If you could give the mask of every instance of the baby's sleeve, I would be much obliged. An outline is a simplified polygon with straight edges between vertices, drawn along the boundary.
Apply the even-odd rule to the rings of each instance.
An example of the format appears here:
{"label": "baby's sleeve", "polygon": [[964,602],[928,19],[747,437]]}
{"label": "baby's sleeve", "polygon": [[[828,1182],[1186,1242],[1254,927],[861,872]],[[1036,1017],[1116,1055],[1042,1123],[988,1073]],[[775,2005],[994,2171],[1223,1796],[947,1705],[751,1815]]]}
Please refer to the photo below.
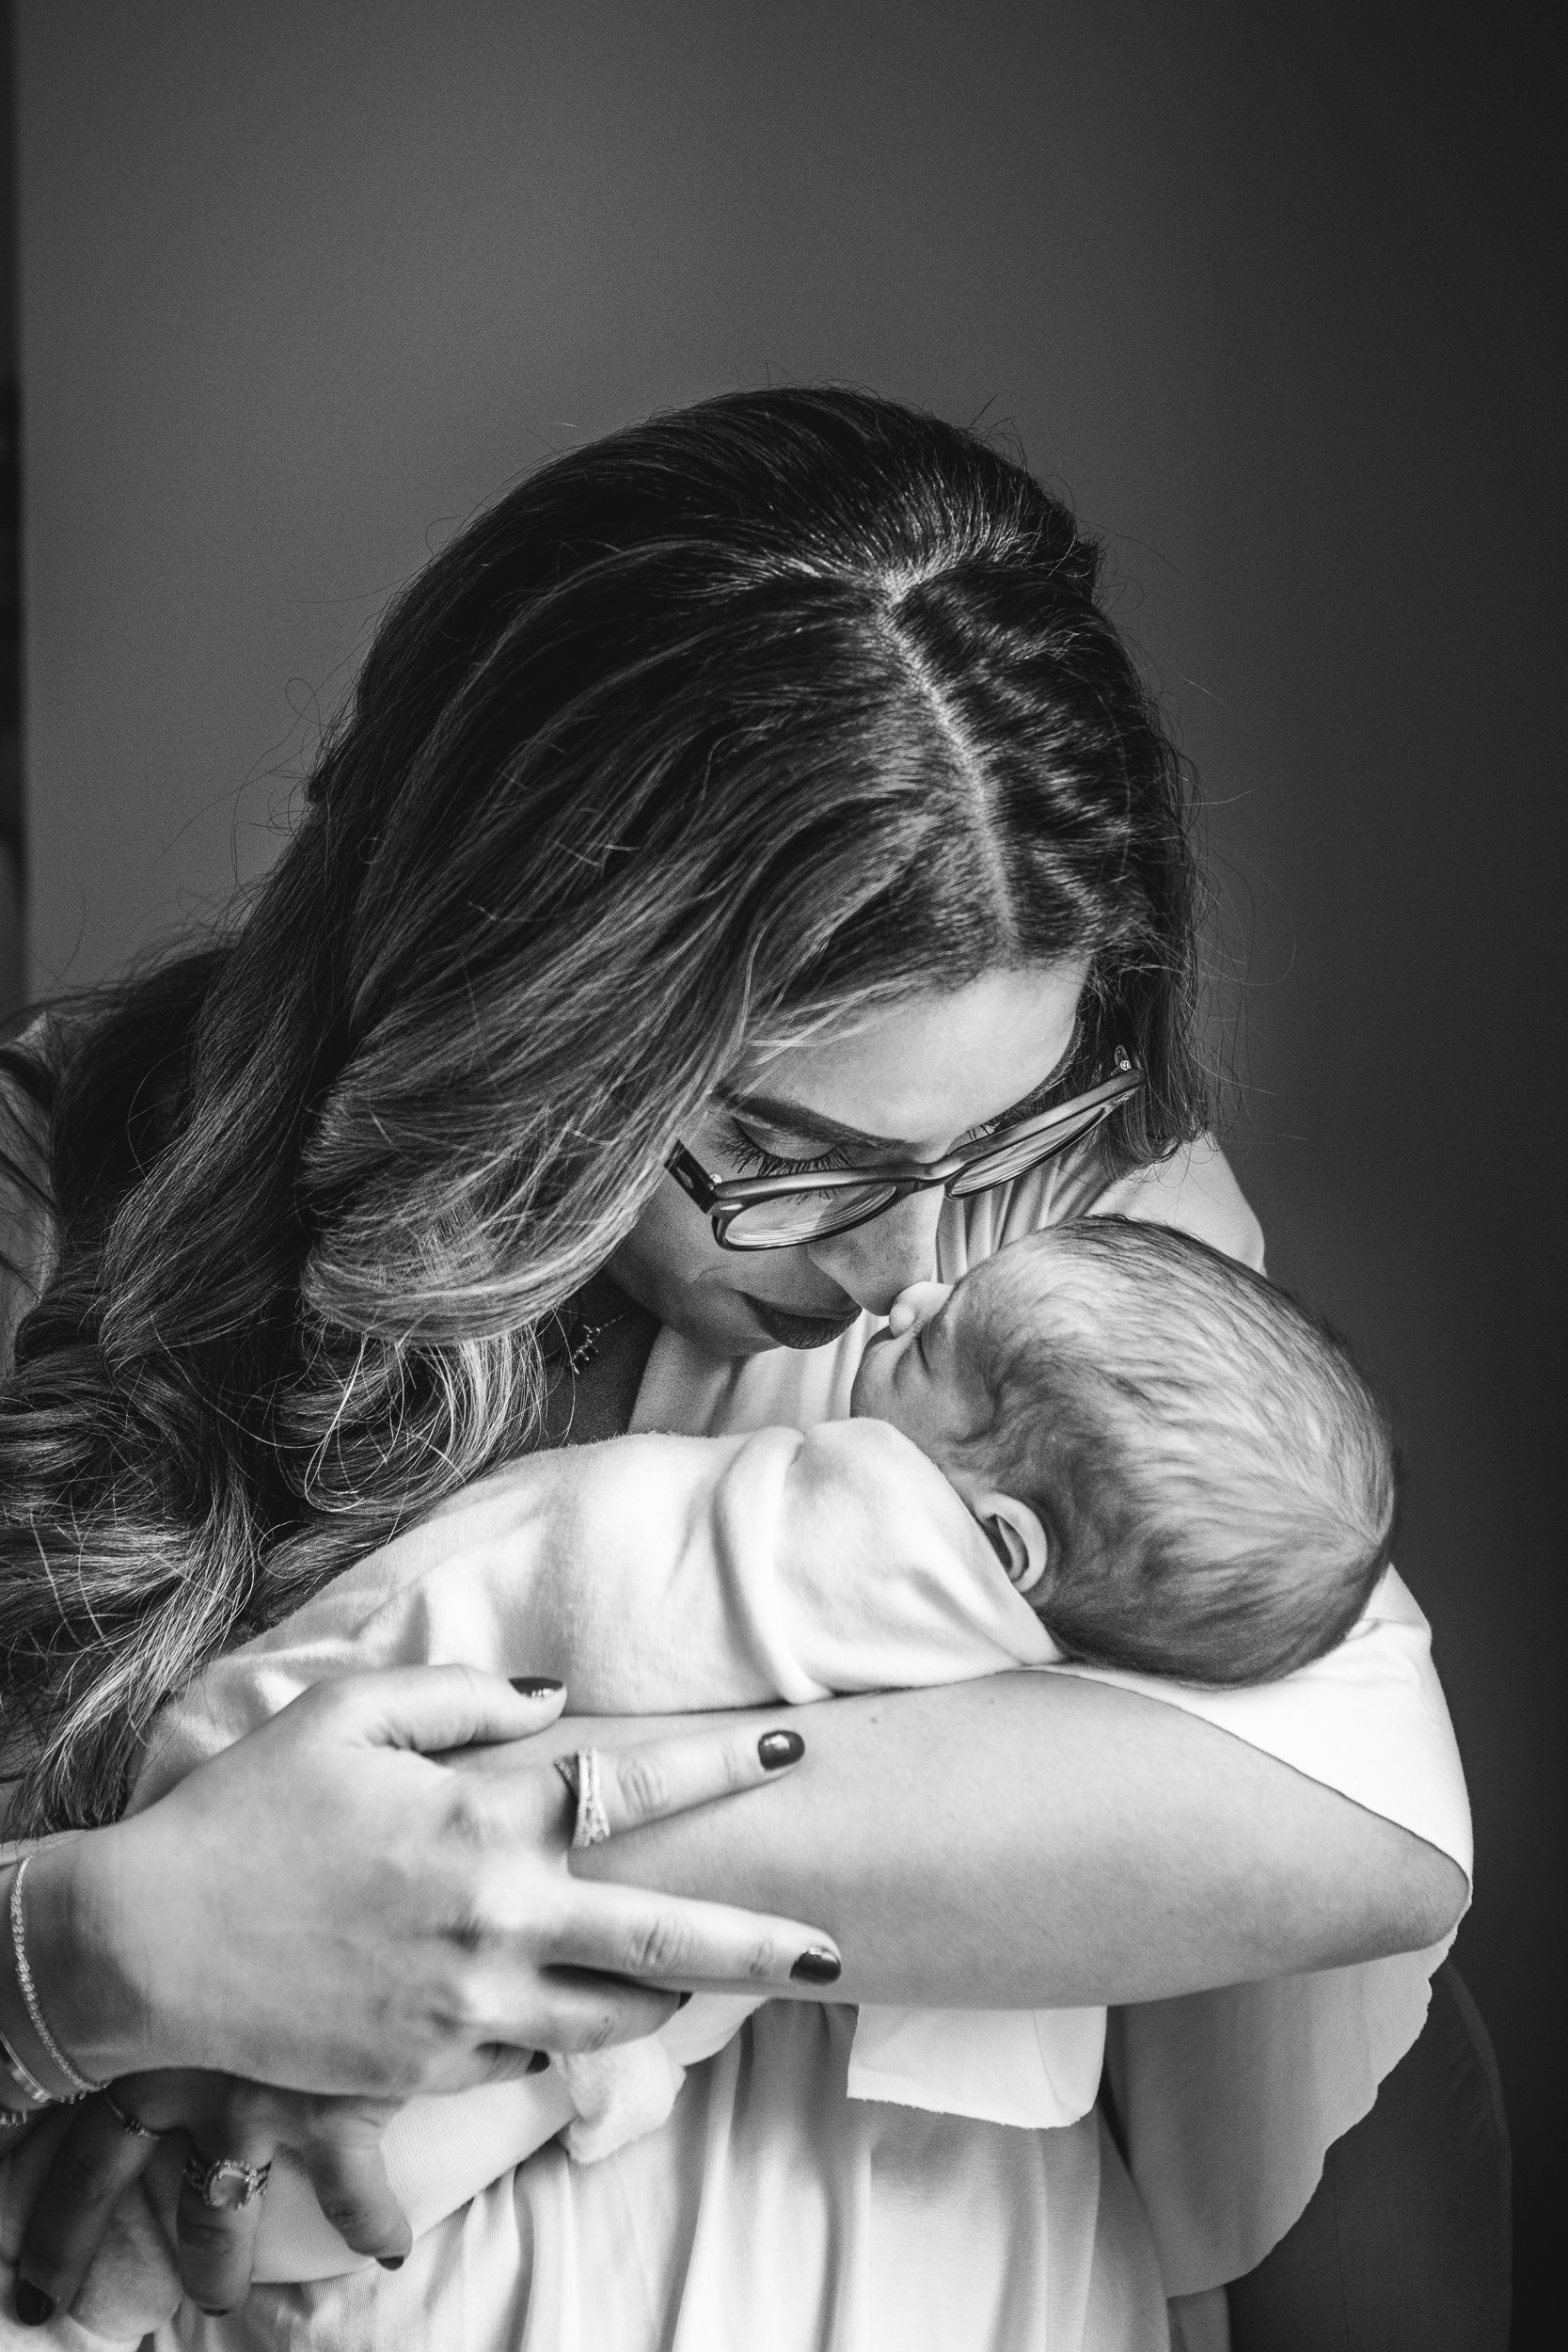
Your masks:
{"label": "baby's sleeve", "polygon": [[943,1684],[1053,1661],[1059,1655],[1044,1627],[1011,1584],[988,1541],[948,1482],[920,1451],[887,1422],[859,1420],[820,1424],[802,1438],[783,1492],[770,1579],[779,1642],[820,1695]]}
{"label": "baby's sleeve", "polygon": [[133,1810],[150,1803],[198,1763],[268,1720],[308,1687],[349,1673],[391,1666],[459,1663],[504,1675],[533,1673],[563,1679],[573,1713],[673,1714],[822,1695],[816,1688],[778,1687],[787,1652],[775,1659],[756,1634],[766,1620],[780,1497],[801,1439],[794,1430],[769,1429],[747,1438],[697,1438],[650,1434],[528,1456],[470,1486],[413,1528],[333,1579],[274,1629],[218,1659],[158,1721],[135,1789]]}

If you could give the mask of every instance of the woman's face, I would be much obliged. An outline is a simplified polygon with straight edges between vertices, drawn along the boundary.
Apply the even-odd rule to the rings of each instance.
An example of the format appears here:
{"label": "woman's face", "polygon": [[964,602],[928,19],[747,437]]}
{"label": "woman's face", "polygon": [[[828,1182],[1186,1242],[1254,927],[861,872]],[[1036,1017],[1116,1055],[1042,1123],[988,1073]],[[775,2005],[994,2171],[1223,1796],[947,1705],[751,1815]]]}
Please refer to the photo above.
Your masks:
{"label": "woman's face", "polygon": [[[953,993],[914,995],[748,1063],[683,1134],[681,1139],[714,1177],[792,1172],[796,1165],[842,1167],[891,1159],[936,1160],[980,1129],[1024,1111],[1069,1055],[1086,967],[1075,960],[988,975]],[[788,1249],[745,1254],[719,1248],[706,1216],[668,1176],[609,1268],[626,1293],[717,1355],[741,1357],[780,1345],[826,1345],[865,1310],[884,1315],[900,1291],[933,1275],[941,1190],[920,1192],[853,1231]]]}

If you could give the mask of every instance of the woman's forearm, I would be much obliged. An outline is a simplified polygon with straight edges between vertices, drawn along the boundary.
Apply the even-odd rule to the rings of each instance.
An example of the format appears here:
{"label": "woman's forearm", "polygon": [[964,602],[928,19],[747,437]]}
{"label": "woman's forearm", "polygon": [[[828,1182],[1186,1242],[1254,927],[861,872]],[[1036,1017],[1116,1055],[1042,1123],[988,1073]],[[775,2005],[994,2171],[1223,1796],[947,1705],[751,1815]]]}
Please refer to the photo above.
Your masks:
{"label": "woman's forearm", "polygon": [[[793,1722],[807,1738],[807,1761],[786,1785],[648,1829],[578,1860],[594,1873],[668,1890],[816,1917],[838,1940],[844,1958],[842,1998],[941,2006],[1068,2006],[1149,2000],[1216,1985],[1349,1963],[1436,1942],[1459,1917],[1466,1888],[1460,1869],[1434,1848],[1259,1751],[1168,1705],[1072,1677],[1009,1675],[951,1687],[767,1710],[769,1722]],[[647,1738],[653,1724],[566,1719],[546,1736],[555,1746]]]}

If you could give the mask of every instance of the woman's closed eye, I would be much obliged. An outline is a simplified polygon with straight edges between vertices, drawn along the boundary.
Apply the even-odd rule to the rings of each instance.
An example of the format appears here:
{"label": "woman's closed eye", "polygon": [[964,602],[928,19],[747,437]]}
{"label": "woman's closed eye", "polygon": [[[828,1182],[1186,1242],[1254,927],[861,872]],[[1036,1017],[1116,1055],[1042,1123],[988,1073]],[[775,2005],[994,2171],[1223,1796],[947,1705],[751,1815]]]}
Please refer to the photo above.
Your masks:
{"label": "woman's closed eye", "polygon": [[744,1175],[762,1177],[782,1177],[847,1169],[852,1164],[842,1148],[833,1148],[807,1157],[783,1155],[769,1150],[736,1125],[731,1131],[730,1154]]}

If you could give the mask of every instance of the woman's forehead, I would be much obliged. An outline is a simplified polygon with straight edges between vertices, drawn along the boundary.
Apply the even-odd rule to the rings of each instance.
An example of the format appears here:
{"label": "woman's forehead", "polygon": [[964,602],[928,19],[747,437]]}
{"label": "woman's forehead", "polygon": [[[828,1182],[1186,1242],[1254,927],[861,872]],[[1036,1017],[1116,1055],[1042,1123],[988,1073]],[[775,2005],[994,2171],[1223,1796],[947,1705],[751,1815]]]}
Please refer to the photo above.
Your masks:
{"label": "woman's forehead", "polygon": [[751,1058],[725,1089],[726,1099],[782,1123],[787,1114],[826,1136],[893,1144],[917,1153],[943,1149],[953,1137],[1002,1116],[1047,1082],[1070,1048],[1086,967],[1077,960],[988,974],[956,991],[912,994],[857,1016],[848,1013],[807,1041]]}

